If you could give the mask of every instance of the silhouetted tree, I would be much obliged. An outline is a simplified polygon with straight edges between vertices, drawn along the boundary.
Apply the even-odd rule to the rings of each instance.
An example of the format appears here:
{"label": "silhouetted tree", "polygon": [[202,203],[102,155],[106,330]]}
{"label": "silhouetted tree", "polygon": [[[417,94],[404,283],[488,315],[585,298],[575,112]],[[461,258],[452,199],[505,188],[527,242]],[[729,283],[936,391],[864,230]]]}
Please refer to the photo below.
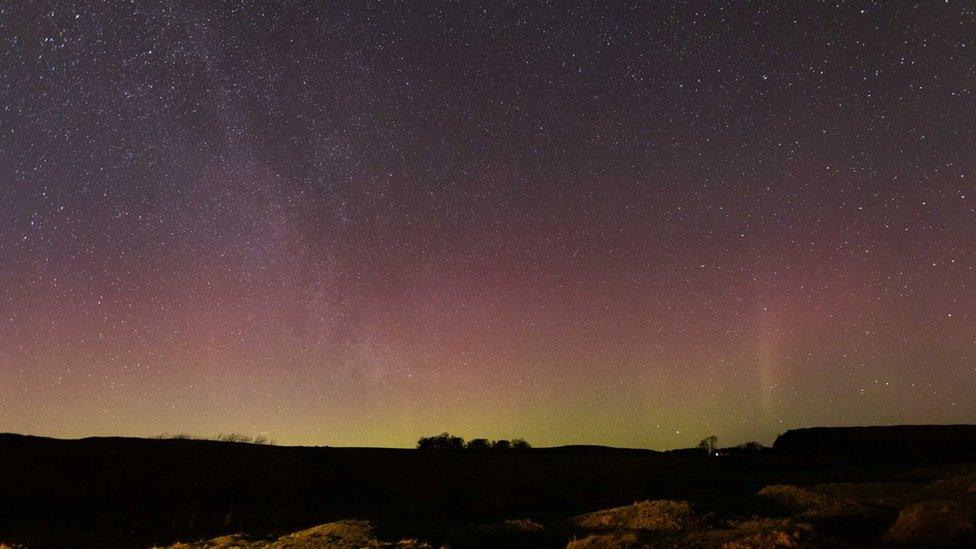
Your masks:
{"label": "silhouetted tree", "polygon": [[526,440],[521,438],[518,438],[511,441],[512,448],[516,450],[525,450],[531,448],[531,446]]}
{"label": "silhouetted tree", "polygon": [[503,451],[510,450],[512,447],[511,441],[502,439],[503,440],[497,440],[492,443],[492,448],[495,450],[499,450]]}
{"label": "silhouetted tree", "polygon": [[700,441],[698,446],[705,451],[708,456],[714,454],[717,447],[718,437],[714,435],[712,435],[705,438]]}
{"label": "silhouetted tree", "polygon": [[486,451],[491,449],[491,443],[487,439],[481,438],[476,439],[469,440],[465,445],[465,449],[475,451]]}
{"label": "silhouetted tree", "polygon": [[439,435],[428,437],[421,437],[418,441],[417,448],[423,450],[460,450],[464,448],[464,442],[463,438],[454,436],[446,432]]}

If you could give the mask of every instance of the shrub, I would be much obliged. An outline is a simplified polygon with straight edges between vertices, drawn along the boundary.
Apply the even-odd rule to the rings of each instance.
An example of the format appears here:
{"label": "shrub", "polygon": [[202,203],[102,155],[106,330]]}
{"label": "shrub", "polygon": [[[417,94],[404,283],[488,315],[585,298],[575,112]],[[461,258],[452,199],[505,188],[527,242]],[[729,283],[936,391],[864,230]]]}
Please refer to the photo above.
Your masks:
{"label": "shrub", "polygon": [[418,441],[417,448],[423,450],[460,450],[464,448],[464,439],[460,437],[456,437],[446,432],[439,435],[428,437],[421,437]]}
{"label": "shrub", "polygon": [[184,433],[171,434],[163,433],[153,437],[154,439],[165,440],[210,440],[224,442],[269,445],[275,445],[276,441],[263,434],[253,436],[241,433],[220,433],[212,437],[200,436]]}
{"label": "shrub", "polygon": [[742,451],[757,452],[762,451],[767,448],[757,441],[750,441],[738,445],[737,448]]}
{"label": "shrub", "polygon": [[272,445],[276,442],[265,435],[261,434],[254,436],[241,433],[220,433],[213,438],[216,440],[224,442],[243,443],[251,444]]}
{"label": "shrub", "polygon": [[503,439],[501,440],[497,440],[492,443],[492,449],[497,450],[506,451],[512,449],[512,443],[508,440]]}
{"label": "shrub", "polygon": [[523,439],[489,441],[485,438],[476,438],[465,443],[464,439],[445,432],[439,435],[420,438],[417,443],[417,448],[423,450],[463,450],[479,452],[492,451],[524,450],[532,447],[529,443]]}
{"label": "shrub", "polygon": [[487,439],[481,438],[476,439],[469,440],[465,445],[465,449],[475,451],[486,451],[491,449],[491,443]]}
{"label": "shrub", "polygon": [[153,437],[154,439],[163,440],[202,440],[204,437],[199,437],[191,434],[185,433],[180,433],[172,434],[166,433],[162,433]]}

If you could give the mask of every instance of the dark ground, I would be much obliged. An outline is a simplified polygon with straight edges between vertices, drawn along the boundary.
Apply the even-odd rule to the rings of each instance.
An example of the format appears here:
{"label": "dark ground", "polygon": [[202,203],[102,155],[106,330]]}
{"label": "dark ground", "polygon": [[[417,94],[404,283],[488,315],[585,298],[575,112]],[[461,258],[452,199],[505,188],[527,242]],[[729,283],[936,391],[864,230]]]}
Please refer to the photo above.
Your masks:
{"label": "dark ground", "polygon": [[681,499],[718,514],[752,512],[770,504],[754,495],[765,486],[776,484],[812,485],[825,483],[886,481],[913,468],[949,463],[976,462],[968,446],[946,447],[933,438],[973,437],[972,426],[929,431],[922,429],[901,437],[899,448],[869,447],[846,448],[823,431],[788,435],[788,445],[764,452],[708,457],[692,451],[666,453],[597,447],[560,447],[504,453],[483,453],[360,448],[284,447],[210,441],[107,438],[64,440],[6,434],[0,436],[0,541],[46,546],[143,546],[206,538],[234,531],[265,535],[286,532],[341,519],[369,519],[376,523],[387,540],[414,537],[435,541],[449,539],[453,527],[525,517],[542,523],[646,499]]}

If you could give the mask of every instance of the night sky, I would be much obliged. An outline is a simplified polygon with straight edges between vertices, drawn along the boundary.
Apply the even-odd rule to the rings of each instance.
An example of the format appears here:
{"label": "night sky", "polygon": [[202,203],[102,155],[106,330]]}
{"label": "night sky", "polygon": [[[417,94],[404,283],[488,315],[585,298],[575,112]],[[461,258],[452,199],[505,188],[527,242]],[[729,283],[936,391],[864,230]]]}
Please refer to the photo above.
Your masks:
{"label": "night sky", "polygon": [[713,433],[724,443],[771,439],[788,428],[818,425],[976,422],[976,14],[973,2],[785,3],[590,4],[575,8],[518,2],[499,4],[228,2],[5,2],[0,5],[0,430],[55,436],[260,433],[286,444],[412,446],[418,436],[447,431],[466,437],[524,437],[536,445],[591,443],[663,449],[691,445]]}

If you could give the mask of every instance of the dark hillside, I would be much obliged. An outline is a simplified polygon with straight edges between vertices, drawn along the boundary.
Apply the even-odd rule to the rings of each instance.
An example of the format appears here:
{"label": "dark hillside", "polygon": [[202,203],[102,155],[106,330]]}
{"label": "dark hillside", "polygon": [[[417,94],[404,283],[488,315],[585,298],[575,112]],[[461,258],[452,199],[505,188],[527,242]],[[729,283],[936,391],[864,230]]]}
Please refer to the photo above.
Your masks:
{"label": "dark hillside", "polygon": [[[0,436],[0,469],[5,475],[0,487],[0,539],[37,539],[37,535],[68,536],[98,534],[98,546],[118,537],[121,545],[131,544],[130,533],[137,532],[141,541],[156,543],[233,531],[269,532],[291,530],[343,518],[373,519],[419,527],[523,516],[559,516],[632,500],[648,493],[664,495],[687,488],[674,480],[674,473],[698,471],[703,460],[670,459],[654,451],[580,446],[501,453],[422,451],[409,449],[290,447],[179,439],[94,438],[67,440],[6,434]],[[753,490],[756,486],[735,481],[735,489]],[[711,463],[720,468],[732,464]]]}
{"label": "dark hillside", "polygon": [[[439,533],[460,526],[522,518],[545,522],[647,499],[681,499],[715,512],[752,505],[759,490],[768,485],[883,481],[916,467],[974,458],[968,454],[924,453],[927,449],[951,446],[927,444],[914,452],[808,456],[802,449],[828,443],[840,449],[847,440],[896,440],[905,448],[918,439],[944,441],[973,432],[971,427],[934,428],[935,435],[880,430],[903,436],[864,436],[861,430],[801,430],[784,434],[773,451],[709,457],[698,451],[668,453],[589,446],[540,448],[502,453],[365,448],[288,447],[202,440],[105,438],[66,440],[0,434],[0,542],[30,541],[30,546],[124,546],[162,544],[235,532],[278,534],[343,519],[372,520],[396,538],[414,536],[436,540]],[[950,448],[969,448],[959,443]]]}
{"label": "dark hillside", "polygon": [[857,453],[961,454],[976,454],[976,425],[901,425],[896,426],[844,427],[820,427],[790,430],[778,437],[774,444],[774,449],[780,452],[796,454]]}

